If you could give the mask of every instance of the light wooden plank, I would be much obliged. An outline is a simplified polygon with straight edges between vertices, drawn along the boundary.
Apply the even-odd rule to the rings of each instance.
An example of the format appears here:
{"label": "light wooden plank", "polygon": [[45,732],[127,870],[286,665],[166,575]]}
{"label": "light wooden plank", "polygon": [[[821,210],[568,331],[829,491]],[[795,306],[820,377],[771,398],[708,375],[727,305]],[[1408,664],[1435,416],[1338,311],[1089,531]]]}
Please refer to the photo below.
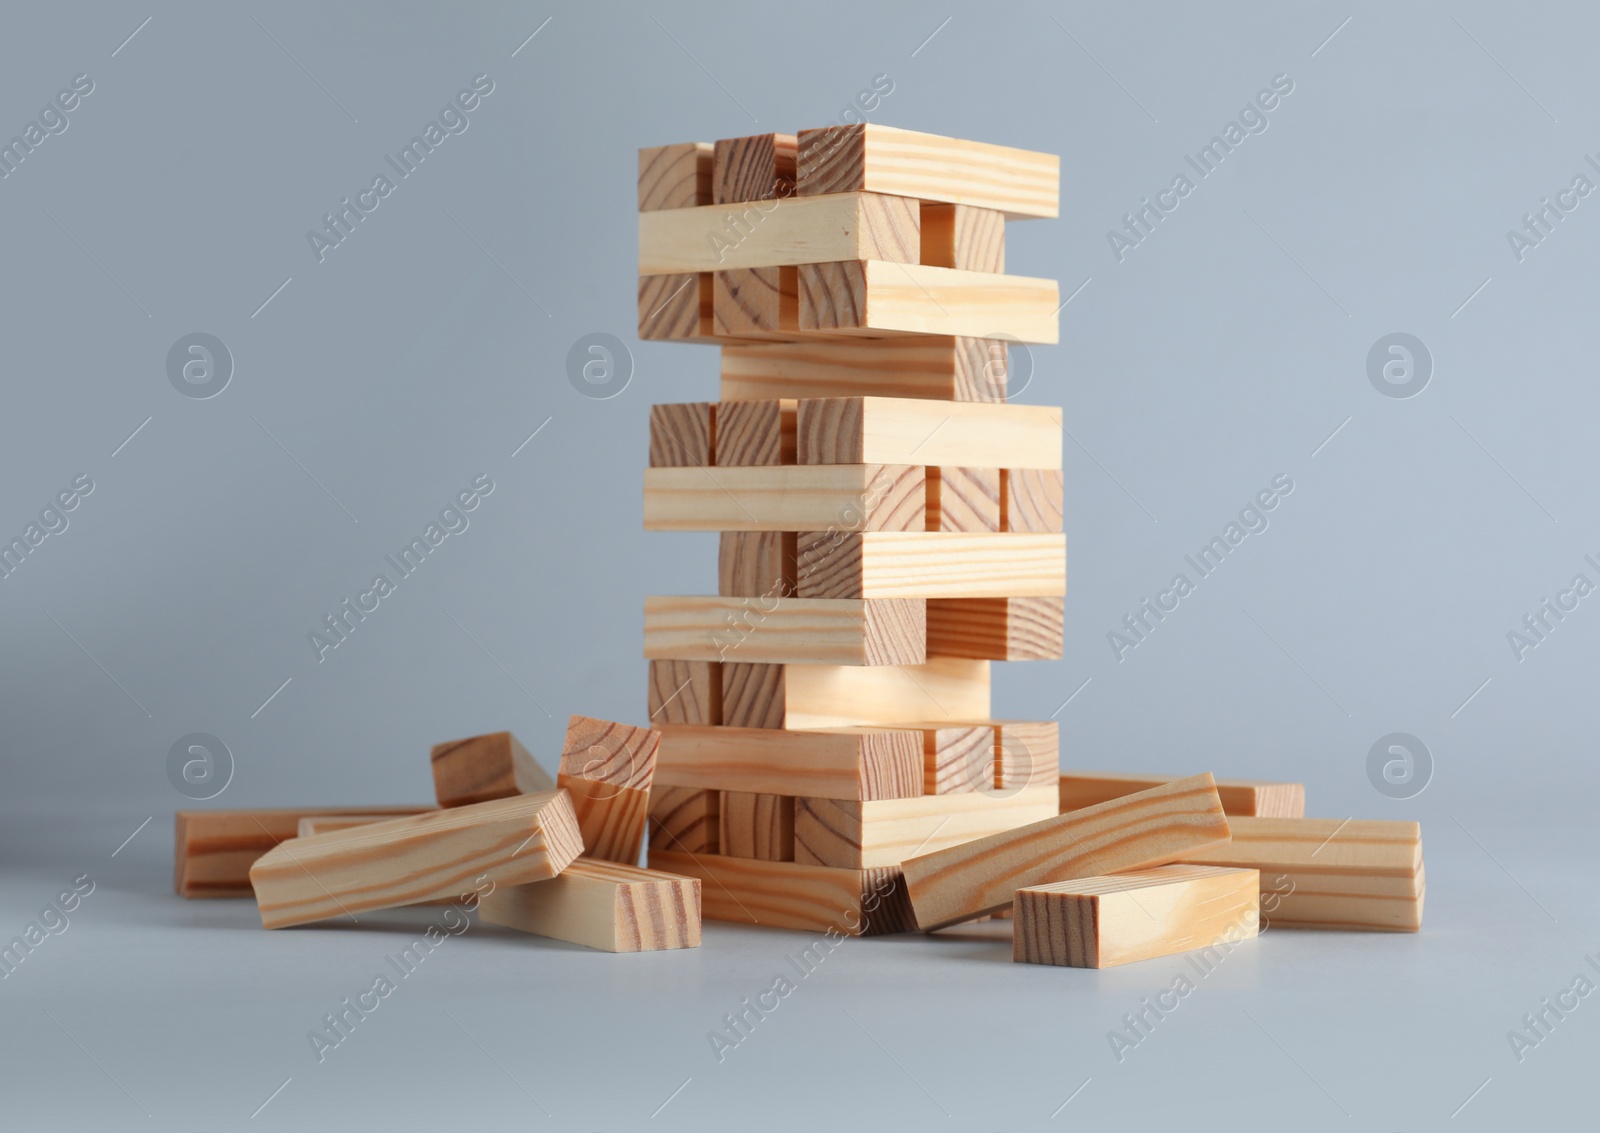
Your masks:
{"label": "light wooden plank", "polygon": [[[300,838],[308,838],[319,834],[365,826],[392,817],[380,814],[346,814],[342,815],[308,815],[300,817],[295,835]],[[450,906],[462,899],[462,893],[415,903],[420,906]]]}
{"label": "light wooden plank", "polygon": [[988,717],[990,704],[989,662],[944,658],[913,666],[764,665],[730,662],[723,665],[723,723],[734,726],[803,729],[860,726],[970,722]]}
{"label": "light wooden plank", "polygon": [[649,596],[645,602],[644,643],[645,657],[759,663],[812,663],[846,665],[916,665],[926,661],[926,604],[916,600],[868,601],[771,597],[761,598],[706,596]]}
{"label": "light wooden plank", "polygon": [[1063,532],[1063,480],[1061,469],[1004,469],[1001,475],[1002,530],[1021,532]]}
{"label": "light wooden plank", "polygon": [[927,470],[927,531],[998,531],[1002,530],[1001,503],[1001,471],[994,469],[963,468],[952,466],[929,466]]}
{"label": "light wooden plank", "polygon": [[793,135],[769,133],[736,138],[720,139],[714,143],[712,201],[718,205],[789,197],[795,192],[797,140]]}
{"label": "light wooden plank", "polygon": [[687,209],[712,204],[713,144],[694,142],[644,148],[639,149],[638,201],[640,212]]}
{"label": "light wooden plank", "polygon": [[780,531],[724,531],[719,536],[718,575],[718,592],[721,596],[762,598],[794,596],[796,565],[796,533]]}
{"label": "light wooden plank", "polygon": [[738,401],[719,406],[716,445],[716,464],[729,467],[791,465],[796,463],[796,399],[774,399],[757,401]]}
{"label": "light wooden plank", "polygon": [[1229,829],[1210,774],[1203,774],[905,861],[902,866],[919,926],[928,931],[1008,907],[1016,889],[1043,883],[1146,868],[1192,857],[1199,851],[1229,838]]}
{"label": "light wooden plank", "polygon": [[649,848],[652,853],[662,850],[695,854],[720,852],[720,791],[668,785],[656,781],[652,786],[649,803]]}
{"label": "light wooden plank", "polygon": [[648,675],[648,715],[652,725],[677,724],[700,725],[721,724],[722,673],[716,662],[673,660],[650,660]]}
{"label": "light wooden plank", "polygon": [[986,338],[1007,338],[1027,343],[1052,344],[1058,342],[1059,287],[1055,280],[877,260],[855,260],[813,264],[775,270],[796,272],[798,330],[802,332],[875,337],[891,334],[959,335]]}
{"label": "light wooden plank", "polygon": [[[1305,806],[1305,789],[1302,783],[1236,779],[1217,779],[1216,786],[1225,813],[1230,816],[1303,818]],[[1172,780],[1176,776],[1136,773],[1083,771],[1074,769],[1061,774],[1059,781],[1060,806],[1062,813],[1127,795]]]}
{"label": "light wooden plank", "polygon": [[182,810],[175,813],[174,892],[184,898],[245,898],[253,896],[248,870],[258,858],[283,841],[297,836],[300,818],[323,814],[387,818],[434,812],[433,806],[365,807],[345,807],[212,810]]}
{"label": "light wooden plank", "polygon": [[924,728],[924,773],[923,792],[927,795],[941,795],[989,790],[996,786],[996,732],[992,725],[975,724]]}
{"label": "light wooden plank", "polygon": [[910,931],[915,928],[900,872],[893,868],[850,870],[724,856],[651,851],[651,867],[702,880],[702,912],[704,919],[826,933],[831,928],[845,935],[878,935]]}
{"label": "light wooden plank", "polygon": [[772,861],[793,861],[795,857],[794,825],[795,799],[785,795],[722,790],[719,808],[719,837],[720,853],[727,856]]}
{"label": "light wooden plank", "polygon": [[612,953],[650,951],[698,947],[701,941],[700,880],[580,857],[553,879],[524,885],[500,886],[480,897],[478,908],[480,921]]}
{"label": "light wooden plank", "polygon": [[249,872],[264,927],[279,928],[471,892],[483,878],[500,886],[553,878],[584,849],[571,801],[564,791],[491,800],[283,842],[257,860]]}
{"label": "light wooden plank", "polygon": [[1065,535],[1035,533],[867,532],[802,532],[797,539],[797,594],[803,598],[964,598],[1057,596],[1066,594]]}
{"label": "light wooden plank", "polygon": [[861,397],[799,399],[797,414],[797,459],[800,464],[913,464],[997,468],[1035,468],[1060,470],[1062,455],[1062,410],[1053,406],[940,403],[920,398]]}
{"label": "light wooden plank", "polygon": [[803,731],[732,727],[664,728],[656,775],[657,786],[713,788],[752,793],[848,799],[887,799],[919,796],[923,788],[923,736],[919,730],[859,728]]}
{"label": "light wooden plank", "polygon": [[438,744],[431,749],[430,760],[436,796],[441,807],[452,807],[520,794],[533,794],[554,790],[557,786],[549,775],[510,732],[497,732]]}
{"label": "light wooden plank", "polygon": [[1048,660],[1062,657],[1064,638],[1064,599],[1058,597],[935,599],[928,600],[928,651],[930,656],[968,657],[995,660]]}
{"label": "light wooden plank", "polygon": [[794,860],[804,863],[854,869],[899,865],[908,857],[934,852],[1024,826],[1056,815],[1056,799],[1053,789],[1047,785],[1010,792],[983,791],[876,801],[806,798],[796,800],[794,823]]}
{"label": "light wooden plank", "polygon": [[652,404],[649,417],[649,464],[651,468],[702,468],[715,463],[716,402]]}
{"label": "light wooden plank", "polygon": [[[921,240],[921,263],[965,270],[1003,273],[1005,269],[1005,215],[994,210],[969,206],[922,201],[920,210]],[[815,257],[819,261],[826,259],[889,259],[894,257],[841,255],[837,257]],[[829,198],[805,198],[800,200]]]}
{"label": "light wooden plank", "polygon": [[721,397],[724,402],[752,399],[875,396],[966,402],[1004,402],[1007,393],[1009,348],[1004,340],[948,336],[900,336],[891,338],[726,345],[721,350]]}
{"label": "light wooden plank", "polygon": [[664,275],[640,276],[638,284],[638,334],[641,339],[656,341],[717,342],[713,324],[713,290],[711,272]]}
{"label": "light wooden plank", "polygon": [[[917,263],[922,253],[918,202],[899,197],[860,193],[818,197],[777,199],[735,207],[724,205],[639,213],[639,274],[650,275],[786,266],[840,260],[877,260]],[[968,247],[993,239],[992,233],[978,233],[968,223]]]}
{"label": "light wooden plank", "polygon": [[660,741],[660,732],[577,715],[570,716],[556,783],[568,792],[581,830],[585,855],[592,858],[632,865],[638,861],[648,812],[648,799]]}
{"label": "light wooden plank", "polygon": [[1044,884],[1017,889],[1014,901],[1013,959],[1018,962],[1092,968],[1102,968],[1198,950],[1215,950],[1223,956],[1241,941],[1259,934],[1259,876],[1256,870],[1183,865],[1169,865],[1147,870]]}
{"label": "light wooden plank", "polygon": [[926,526],[925,469],[914,465],[837,464],[829,465],[732,468],[649,468],[644,475],[644,521],[646,530],[820,531],[825,529],[924,531]]}

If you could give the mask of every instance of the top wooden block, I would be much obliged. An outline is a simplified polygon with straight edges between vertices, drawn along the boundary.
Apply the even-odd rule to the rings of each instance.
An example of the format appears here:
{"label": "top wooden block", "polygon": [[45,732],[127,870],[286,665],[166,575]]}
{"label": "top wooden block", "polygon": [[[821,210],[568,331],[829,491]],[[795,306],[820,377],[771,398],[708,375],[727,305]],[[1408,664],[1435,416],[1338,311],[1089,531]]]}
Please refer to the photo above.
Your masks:
{"label": "top wooden block", "polygon": [[995,210],[1011,218],[1053,218],[1059,215],[1060,159],[1055,155],[927,134],[868,123],[800,131],[798,136],[797,189],[799,196],[866,191]]}
{"label": "top wooden block", "polygon": [[639,149],[638,201],[640,212],[683,208],[711,204],[714,151],[711,143],[680,143]]}

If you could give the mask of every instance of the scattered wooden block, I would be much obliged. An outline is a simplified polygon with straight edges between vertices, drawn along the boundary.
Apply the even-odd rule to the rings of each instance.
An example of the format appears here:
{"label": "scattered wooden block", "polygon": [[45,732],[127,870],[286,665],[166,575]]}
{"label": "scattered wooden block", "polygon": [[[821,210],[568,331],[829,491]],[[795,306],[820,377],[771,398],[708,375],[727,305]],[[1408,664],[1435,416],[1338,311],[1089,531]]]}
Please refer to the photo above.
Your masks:
{"label": "scattered wooden block", "polygon": [[867,601],[771,597],[767,598],[649,596],[645,603],[644,647],[646,657],[758,663],[812,663],[846,665],[916,665],[926,661],[926,603],[916,600]]}
{"label": "scattered wooden block", "polygon": [[913,797],[923,793],[923,736],[918,730],[856,728],[810,731],[730,727],[664,728],[655,780],[659,787],[714,788],[758,794],[802,794],[810,797],[871,800]]}
{"label": "scattered wooden block", "polygon": [[1226,948],[1259,932],[1259,877],[1255,870],[1183,865],[1169,865],[1147,870],[1043,884],[1017,889],[1014,902],[1013,961],[1090,968],[1102,968],[1201,949]]}
{"label": "scattered wooden block", "polygon": [[1006,908],[1016,889],[1056,881],[1141,869],[1193,857],[1199,850],[1229,839],[1229,829],[1210,774],[1203,774],[908,860],[902,866],[919,927],[930,930]]}
{"label": "scattered wooden block", "polygon": [[796,192],[803,196],[855,191],[870,191],[995,210],[1011,218],[1059,216],[1060,160],[1056,155],[905,130],[869,122],[800,131],[798,136]]}
{"label": "scattered wooden block", "polygon": [[[1003,273],[1005,269],[1005,214],[993,210],[958,204],[945,204],[923,201],[920,210],[921,244],[921,263],[964,270]],[[859,256],[842,255],[837,257],[816,257],[818,261],[829,258],[846,259],[888,259],[892,257],[863,255]]]}
{"label": "scattered wooden block", "polygon": [[700,880],[580,857],[553,879],[524,885],[500,886],[482,896],[477,905],[480,921],[609,952],[635,952],[698,947],[701,941]]}
{"label": "scattered wooden block", "polygon": [[722,675],[720,665],[715,662],[676,660],[653,660],[649,662],[648,713],[652,725],[676,724],[699,725],[721,724]]}
{"label": "scattered wooden block", "polygon": [[724,204],[775,199],[793,195],[796,178],[796,160],[797,140],[794,136],[773,133],[719,140],[715,143],[713,165],[713,203]]}
{"label": "scattered wooden block", "polygon": [[791,796],[723,790],[720,803],[719,828],[720,853],[727,856],[770,861],[795,861],[795,800]]}
{"label": "scattered wooden block", "polygon": [[795,801],[792,854],[798,863],[857,869],[899,865],[908,857],[932,853],[1053,817],[1057,805],[1053,789],[1046,785],[1005,794],[987,791],[876,801],[801,798]]}
{"label": "scattered wooden block", "polygon": [[995,532],[1001,530],[1001,474],[999,470],[932,466],[926,469],[927,497],[926,531],[978,531]]}
{"label": "scattered wooden block", "polygon": [[441,807],[453,807],[521,794],[533,794],[554,790],[557,785],[510,732],[498,732],[437,744],[431,749],[430,760],[437,799]]}
{"label": "scattered wooden block", "polygon": [[175,815],[174,890],[181,898],[229,898],[253,896],[248,872],[255,861],[278,844],[296,836],[301,817],[327,814],[371,816],[385,818],[432,812],[433,807],[405,807],[345,807],[178,811]]}
{"label": "scattered wooden block", "polygon": [[[300,818],[297,825],[296,838],[308,838],[319,834],[369,825],[392,816],[379,815],[346,814],[342,815],[307,815]],[[456,894],[415,903],[421,906],[448,906],[456,904],[462,895]]]}
{"label": "scattered wooden block", "polygon": [[658,850],[695,854],[720,852],[720,791],[666,785],[658,782],[652,785],[649,804],[650,835],[649,848],[652,855]]}
{"label": "scattered wooden block", "polygon": [[723,723],[732,726],[798,729],[915,724],[931,721],[968,722],[989,717],[990,695],[989,662],[941,657],[916,666],[761,665],[730,662],[723,665]]}
{"label": "scattered wooden block", "polygon": [[[855,192],[824,197],[778,199],[737,209],[722,205],[639,213],[639,274],[650,275],[786,266],[840,260],[876,260],[917,263],[922,254],[918,203],[905,198]],[[973,235],[979,241],[993,234]]]}
{"label": "scattered wooden block", "polygon": [[[1231,779],[1218,779],[1216,786],[1225,813],[1231,817],[1240,816],[1298,818],[1304,815],[1305,787],[1300,783]],[[1119,772],[1097,772],[1073,770],[1062,774],[1059,779],[1060,808],[1063,813],[1128,795],[1171,780],[1173,776]]]}
{"label": "scattered wooden block", "polygon": [[486,879],[498,885],[513,885],[553,877],[577,857],[583,846],[572,804],[565,791],[558,791],[492,800],[283,842],[259,858],[248,872],[265,928],[279,928],[472,892],[476,880]]}
{"label": "scattered wooden block", "polygon": [[1008,790],[1028,787],[1057,785],[1059,777],[1059,724],[1054,721],[1025,721],[1004,720],[995,722],[996,738],[996,789]]}
{"label": "scattered wooden block", "polygon": [[853,260],[801,265],[796,271],[798,330],[804,332],[875,337],[896,333],[1006,338],[1028,343],[1055,344],[1059,339],[1057,315],[1060,306],[1059,287],[1055,280],[876,260]]}
{"label": "scattered wooden block", "polygon": [[571,793],[571,802],[581,830],[585,854],[592,858],[632,865],[638,861],[648,809],[648,798],[660,741],[660,732],[574,715],[570,717],[556,783]]}
{"label": "scattered wooden block", "polygon": [[638,199],[640,212],[687,209],[712,204],[712,183],[714,148],[711,143],[681,143],[639,149]]}
{"label": "scattered wooden block", "polygon": [[799,331],[798,268],[779,266],[729,269],[712,273],[712,326],[715,336],[734,338],[794,337]]}
{"label": "scattered wooden block", "polygon": [[1061,408],[1049,406],[939,403],[919,398],[862,397],[800,398],[797,411],[797,459],[800,464],[909,464],[1060,469],[1062,449]]}
{"label": "scattered wooden block", "polygon": [[1001,494],[1002,530],[1018,532],[1043,532],[1058,533],[1063,531],[1063,499],[1062,472],[1058,469],[1006,469],[1001,472]]}
{"label": "scattered wooden block", "polygon": [[721,352],[721,397],[724,402],[752,399],[870,396],[964,402],[1004,402],[1007,393],[1009,352],[1005,340],[947,336],[899,336],[891,338],[724,345]]}
{"label": "scattered wooden block", "polygon": [[639,276],[638,294],[639,338],[646,340],[700,342],[717,342],[713,322],[712,273]]}
{"label": "scattered wooden block", "polygon": [[794,531],[831,529],[925,531],[926,493],[923,467],[907,465],[837,465],[719,468],[650,468],[645,471],[644,506],[646,530]]}
{"label": "scattered wooden block", "polygon": [[1065,535],[1032,533],[843,531],[801,532],[797,539],[797,594],[803,598],[931,598],[1048,597],[1066,594]]}
{"label": "scattered wooden block", "polygon": [[929,655],[1002,660],[1040,660],[1060,658],[1063,653],[1064,631],[1064,599],[1059,597],[930,599],[927,606]]}
{"label": "scattered wooden block", "polygon": [[723,530],[719,539],[718,576],[718,594],[731,597],[789,597],[794,595],[796,580],[796,533],[780,531],[731,531]]}
{"label": "scattered wooden block", "polygon": [[792,465],[796,463],[796,425],[797,399],[772,399],[755,401],[735,401],[719,406],[716,446],[716,464],[730,467]]}
{"label": "scattered wooden block", "polygon": [[715,463],[716,403],[700,402],[696,403],[656,404],[651,406],[649,420],[650,431],[649,464],[651,468],[704,468]]}
{"label": "scattered wooden block", "polygon": [[1419,826],[1416,822],[1383,820],[1239,817],[1228,820],[1235,834],[1229,844],[1186,853],[1182,861],[1254,869],[1260,871],[1263,921],[1274,927],[1413,932],[1420,930],[1425,894],[1425,877]]}
{"label": "scattered wooden block", "polygon": [[847,936],[878,935],[915,930],[900,871],[892,868],[849,870],[723,856],[651,851],[651,867],[702,880],[702,912],[705,919],[822,932],[832,928]]}
{"label": "scattered wooden block", "polygon": [[976,724],[924,728],[924,770],[923,793],[927,795],[942,795],[990,790],[996,786],[996,734],[993,725]]}

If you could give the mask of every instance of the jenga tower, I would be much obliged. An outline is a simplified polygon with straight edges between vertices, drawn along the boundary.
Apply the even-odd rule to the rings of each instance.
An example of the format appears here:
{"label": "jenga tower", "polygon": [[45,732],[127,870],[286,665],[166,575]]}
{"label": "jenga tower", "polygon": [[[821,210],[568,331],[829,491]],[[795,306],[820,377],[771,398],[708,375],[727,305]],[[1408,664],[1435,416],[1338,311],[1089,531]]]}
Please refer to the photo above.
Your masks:
{"label": "jenga tower", "polygon": [[898,868],[907,859],[1057,814],[1058,737],[1056,724],[991,719],[990,662],[1060,657],[1065,586],[1060,408],[1007,404],[1007,342],[1057,342],[1058,283],[1004,274],[1005,220],[1058,215],[1058,157],[866,124],[640,150],[640,337],[721,346],[720,399],[653,407],[644,500],[646,529],[720,531],[717,596],[650,597],[644,611],[650,724],[664,732],[650,802],[652,867],[701,879],[705,918],[866,935],[915,928]]}

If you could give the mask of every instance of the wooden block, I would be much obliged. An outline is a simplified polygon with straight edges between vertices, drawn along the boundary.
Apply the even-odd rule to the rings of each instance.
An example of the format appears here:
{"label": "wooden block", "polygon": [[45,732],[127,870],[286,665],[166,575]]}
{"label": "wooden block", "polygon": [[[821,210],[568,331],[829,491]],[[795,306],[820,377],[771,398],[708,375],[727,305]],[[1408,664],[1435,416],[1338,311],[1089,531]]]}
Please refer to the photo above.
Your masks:
{"label": "wooden block", "polygon": [[1053,817],[1056,805],[1053,789],[1046,785],[1006,794],[988,791],[877,801],[802,798],[796,800],[793,833],[795,862],[858,869],[901,864],[908,857],[932,853]]}
{"label": "wooden block", "polygon": [[1064,630],[1064,599],[1057,597],[934,599],[928,601],[928,655],[1000,660],[1040,660],[1061,658],[1063,652]]}
{"label": "wooden block", "polygon": [[804,598],[964,598],[1058,596],[1066,594],[1065,535],[1029,533],[866,532],[801,532],[797,539],[797,594]]}
{"label": "wooden block", "polygon": [[[383,821],[390,816],[366,814],[347,814],[343,815],[307,815],[300,818],[297,825],[296,838],[307,838],[319,834],[368,825],[378,821]],[[448,906],[456,904],[464,895],[456,894],[415,903],[420,906]]]}
{"label": "wooden block", "polygon": [[931,466],[926,469],[927,499],[927,531],[981,531],[996,532],[1001,530],[1000,470]]}
{"label": "wooden block", "polygon": [[1262,919],[1272,926],[1373,931],[1416,931],[1420,930],[1426,885],[1418,823],[1384,820],[1240,817],[1228,820],[1235,833],[1229,844],[1183,854],[1185,862],[1257,869],[1261,874]]}
{"label": "wooden block", "polygon": [[980,724],[927,728],[923,729],[924,747],[924,770],[923,791],[924,795],[941,795],[991,790],[996,786],[996,733],[993,726]]}
{"label": "wooden block", "polygon": [[523,885],[498,887],[481,897],[478,907],[480,921],[609,952],[635,952],[698,947],[701,941],[700,880],[580,857],[554,879]]}
{"label": "wooden block", "polygon": [[719,829],[720,852],[727,856],[770,861],[795,861],[794,823],[795,819],[795,800],[791,796],[723,790],[720,804]]}
{"label": "wooden block", "polygon": [[570,717],[556,783],[571,793],[571,802],[581,829],[585,854],[591,858],[631,865],[638,861],[648,810],[648,798],[660,741],[660,732],[574,715]]}
{"label": "wooden block", "polygon": [[713,201],[716,205],[783,198],[793,194],[796,180],[796,162],[797,140],[794,136],[773,133],[719,140],[714,144]]}
{"label": "wooden block", "polygon": [[565,791],[502,798],[283,842],[257,860],[248,871],[265,928],[278,928],[379,909],[396,907],[473,891],[475,881],[486,878],[498,887],[552,878],[577,857],[583,846],[572,804]]}
{"label": "wooden block", "polygon": [[715,463],[720,466],[752,466],[793,465],[797,462],[795,437],[797,402],[794,398],[756,401],[738,401],[719,405]]}
{"label": "wooden block", "polygon": [[844,665],[916,665],[926,661],[926,608],[920,600],[869,601],[772,597],[766,598],[649,596],[645,603],[644,649],[646,657],[748,663],[814,663]]}
{"label": "wooden block", "polygon": [[828,465],[733,468],[652,468],[645,471],[644,508],[646,530],[703,530],[794,531],[823,529],[925,531],[926,493],[923,467],[910,465]]}
{"label": "wooden block", "polygon": [[1001,496],[1002,530],[1018,532],[1063,532],[1063,499],[1062,472],[1058,469],[1006,469],[1001,472]]}
{"label": "wooden block", "polygon": [[845,870],[734,857],[651,851],[651,867],[702,880],[702,912],[705,919],[826,933],[830,928],[849,936],[876,935],[912,931],[915,926],[898,869]]}
{"label": "wooden block", "polygon": [[[820,197],[779,199],[732,208],[724,205],[641,213],[638,220],[640,275],[650,275],[785,266],[841,260],[876,260],[917,263],[922,255],[918,202],[899,197],[854,193]],[[981,242],[984,237],[974,233],[968,243]]]}
{"label": "wooden block", "polygon": [[800,131],[798,136],[796,192],[803,196],[855,191],[875,191],[919,199],[991,209],[1013,218],[1059,216],[1060,160],[1056,155],[905,130],[873,123],[860,123]]}
{"label": "wooden block", "polygon": [[639,149],[638,199],[640,212],[687,209],[711,204],[714,149],[712,143],[681,143]]}
{"label": "wooden block", "polygon": [[724,402],[751,399],[869,396],[965,402],[1004,402],[1007,394],[1009,350],[1004,340],[946,336],[900,336],[891,338],[726,345],[721,350],[721,397]]}
{"label": "wooden block", "polygon": [[666,785],[656,781],[650,791],[649,810],[650,830],[649,847],[652,854],[659,849],[693,854],[720,852],[720,791]]}
{"label": "wooden block", "polygon": [[649,419],[650,429],[649,462],[651,468],[704,468],[715,463],[716,412],[718,407],[715,403],[700,402],[696,403],[656,404],[651,406]]}
{"label": "wooden block", "polygon": [[799,399],[797,413],[797,457],[799,464],[908,464],[1060,469],[1062,450],[1061,408],[1049,406],[939,403],[919,398],[856,397]]}
{"label": "wooden block", "polygon": [[798,268],[792,267],[762,267],[723,270],[712,273],[712,333],[718,337],[737,338],[792,338],[799,334]]}
{"label": "wooden block", "polygon": [[713,293],[711,273],[639,276],[638,294],[639,338],[646,340],[704,342],[716,341],[713,323]]}
{"label": "wooden block", "polygon": [[1027,343],[1055,344],[1058,340],[1059,287],[1055,280],[876,260],[856,260],[804,265],[791,269],[797,273],[797,325],[799,332],[878,337],[890,334],[958,335],[988,338],[1008,338]]}
{"label": "wooden block", "polygon": [[1259,876],[1255,870],[1170,864],[1150,870],[1042,884],[1018,889],[1014,901],[1013,961],[1088,968],[1102,968],[1202,949],[1221,949],[1224,955],[1239,941],[1259,934]]}
{"label": "wooden block", "polygon": [[722,676],[719,665],[714,662],[674,660],[651,660],[649,664],[648,710],[651,725],[673,724],[712,725],[721,724]]}
{"label": "wooden block", "polygon": [[1044,883],[1147,868],[1193,857],[1198,851],[1229,838],[1229,827],[1209,774],[1203,774],[905,861],[903,867],[918,925],[927,931],[1008,907],[1016,889]]}
{"label": "wooden block", "polygon": [[796,537],[794,532],[770,531],[723,531],[719,537],[718,593],[730,597],[792,597],[795,591]]}
{"label": "wooden block", "polygon": [[[1297,783],[1234,779],[1218,779],[1216,786],[1225,813],[1231,817],[1238,816],[1300,818],[1305,814],[1305,784]],[[1173,776],[1119,772],[1099,772],[1072,770],[1061,774],[1059,780],[1060,809],[1063,813],[1127,795],[1172,780]]]}
{"label": "wooden block", "polygon": [[510,732],[497,732],[439,744],[431,749],[430,759],[437,800],[442,807],[452,807],[520,794],[533,794],[554,790],[557,785]]}
{"label": "wooden block", "polygon": [[434,807],[345,807],[177,811],[175,818],[174,891],[183,898],[241,898],[254,896],[249,877],[250,865],[278,844],[296,836],[301,817],[326,814],[369,816],[387,818],[432,812]]}
{"label": "wooden block", "polygon": [[724,723],[731,726],[799,729],[912,724],[924,725],[927,721],[966,722],[988,718],[990,701],[989,662],[944,658],[913,666],[766,665],[729,662],[723,666]]}
{"label": "wooden block", "polygon": [[996,738],[996,789],[1011,790],[1027,787],[1058,785],[1060,744],[1058,723],[1054,721],[1024,721],[1003,720],[995,722]]}
{"label": "wooden block", "polygon": [[658,787],[717,788],[756,794],[806,795],[810,797],[867,800],[915,797],[923,792],[923,735],[917,730],[853,728],[810,731],[729,727],[673,727],[664,729],[655,779]]}
{"label": "wooden block", "polygon": [[[921,263],[964,270],[1003,273],[1005,269],[1005,215],[999,211],[958,204],[945,204],[923,201],[920,208],[921,246]],[[819,261],[825,258],[849,259],[890,258],[881,256],[816,257]]]}

